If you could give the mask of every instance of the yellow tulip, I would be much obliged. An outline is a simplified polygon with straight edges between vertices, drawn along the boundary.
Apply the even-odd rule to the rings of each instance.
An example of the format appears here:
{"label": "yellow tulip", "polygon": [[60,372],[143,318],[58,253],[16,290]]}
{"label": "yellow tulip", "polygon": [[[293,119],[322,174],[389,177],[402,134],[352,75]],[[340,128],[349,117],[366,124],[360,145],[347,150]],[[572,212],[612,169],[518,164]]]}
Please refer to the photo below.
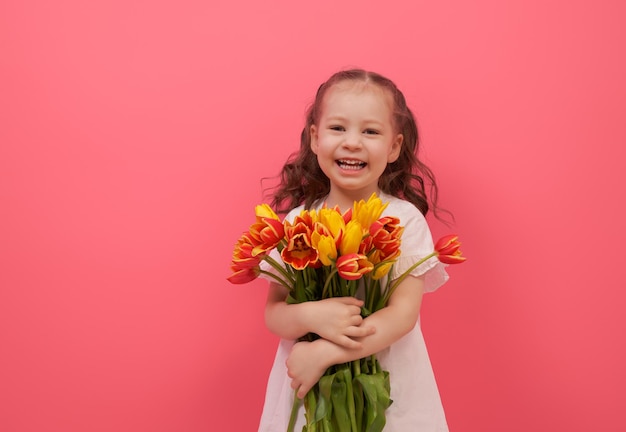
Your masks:
{"label": "yellow tulip", "polygon": [[318,251],[319,255],[319,259],[323,265],[328,266],[332,265],[333,261],[337,259],[337,250],[334,238],[327,235],[323,235],[316,231],[314,231],[311,236],[312,246]]}
{"label": "yellow tulip", "polygon": [[325,226],[330,232],[335,240],[340,239],[343,232],[345,228],[345,223],[343,218],[340,212],[336,209],[322,208],[319,212],[319,222]]}
{"label": "yellow tulip", "polygon": [[388,203],[384,203],[374,192],[367,201],[362,200],[354,203],[352,215],[352,220],[358,221],[366,232],[369,230],[371,224],[375,221],[379,219],[383,211],[387,207]]}
{"label": "yellow tulip", "polygon": [[375,266],[371,276],[373,280],[377,280],[383,277],[388,274],[392,267],[395,261],[385,261]]}
{"label": "yellow tulip", "polygon": [[363,229],[360,223],[354,219],[346,224],[344,234],[339,245],[339,250],[342,256],[343,255],[358,253],[361,242],[363,238]]}
{"label": "yellow tulip", "polygon": [[277,220],[279,220],[279,218],[276,214],[268,204],[260,204],[262,205],[257,205],[255,208],[255,214],[256,216],[258,221],[259,221],[264,218],[269,218]]}

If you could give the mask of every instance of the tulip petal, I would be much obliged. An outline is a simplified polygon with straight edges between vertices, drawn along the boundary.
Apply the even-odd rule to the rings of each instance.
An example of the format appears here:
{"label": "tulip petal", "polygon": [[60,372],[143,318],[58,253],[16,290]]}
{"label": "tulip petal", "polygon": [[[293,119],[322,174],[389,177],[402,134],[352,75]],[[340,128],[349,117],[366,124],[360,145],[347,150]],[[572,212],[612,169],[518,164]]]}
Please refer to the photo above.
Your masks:
{"label": "tulip petal", "polygon": [[374,266],[367,258],[365,255],[354,253],[346,255],[343,255],[338,258],[336,264],[338,273],[343,279],[350,280],[359,280],[363,275],[373,271]]}
{"label": "tulip petal", "polygon": [[244,284],[249,282],[257,278],[260,272],[259,266],[252,268],[245,268],[235,271],[231,276],[226,279],[233,284]]}

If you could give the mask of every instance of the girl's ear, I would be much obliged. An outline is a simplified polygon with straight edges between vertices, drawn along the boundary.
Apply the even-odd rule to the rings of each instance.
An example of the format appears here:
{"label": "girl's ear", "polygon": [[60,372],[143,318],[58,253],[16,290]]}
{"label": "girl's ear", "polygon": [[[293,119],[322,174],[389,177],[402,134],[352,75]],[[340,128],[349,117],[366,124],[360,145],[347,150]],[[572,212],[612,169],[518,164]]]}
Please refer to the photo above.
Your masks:
{"label": "girl's ear", "polygon": [[315,125],[311,125],[310,128],[310,145],[311,149],[314,154],[317,154],[318,144],[318,134],[317,129]]}
{"label": "girl's ear", "polygon": [[398,158],[400,154],[402,146],[403,140],[403,136],[402,134],[398,134],[395,138],[391,146],[388,156],[388,163],[392,163],[396,161]]}

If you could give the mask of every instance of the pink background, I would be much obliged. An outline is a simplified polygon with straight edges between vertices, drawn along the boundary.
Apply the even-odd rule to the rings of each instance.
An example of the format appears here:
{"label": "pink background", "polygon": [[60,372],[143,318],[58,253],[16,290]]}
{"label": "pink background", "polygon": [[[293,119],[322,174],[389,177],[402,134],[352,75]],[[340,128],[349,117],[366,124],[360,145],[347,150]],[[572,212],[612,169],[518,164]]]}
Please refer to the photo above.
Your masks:
{"label": "pink background", "polygon": [[277,341],[263,324],[264,281],[236,287],[225,281],[234,241],[251,222],[253,206],[262,200],[260,178],[275,175],[289,153],[296,149],[304,111],[320,82],[342,67],[357,66],[385,73],[403,89],[417,116],[427,159],[439,178],[442,204],[454,212],[458,223],[451,228],[432,220],[434,236],[455,232],[461,236],[468,262],[450,269],[451,282],[424,300],[422,322],[452,432],[626,431],[624,415],[626,375],[624,258],[626,65],[624,59],[626,9],[621,1],[344,1],[293,2],[13,0],[0,4],[0,431],[255,431],[262,405],[265,383]]}

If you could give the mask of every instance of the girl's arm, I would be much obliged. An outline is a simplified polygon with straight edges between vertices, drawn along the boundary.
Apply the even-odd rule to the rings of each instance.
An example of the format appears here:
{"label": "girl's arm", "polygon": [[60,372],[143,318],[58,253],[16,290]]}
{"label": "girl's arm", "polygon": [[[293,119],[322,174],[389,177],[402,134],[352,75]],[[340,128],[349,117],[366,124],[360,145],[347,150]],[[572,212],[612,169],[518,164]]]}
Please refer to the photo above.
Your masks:
{"label": "girl's arm", "polygon": [[362,358],[378,352],[389,346],[413,329],[417,321],[423,293],[424,277],[410,277],[406,278],[396,289],[389,300],[388,306],[376,312],[365,319],[362,324],[376,328],[376,333],[355,339],[362,343],[359,348],[348,349],[325,339],[319,339],[313,342],[302,342],[295,344],[287,361],[288,374],[292,380],[291,387],[298,390],[297,396],[302,399],[309,390],[319,379],[330,365],[343,363]]}
{"label": "girl's arm", "polygon": [[285,302],[288,292],[284,287],[277,283],[271,283],[265,309],[265,322],[269,330],[282,338],[294,340],[310,332],[315,333],[333,343],[350,350],[362,347],[362,343],[354,339],[374,333],[374,327],[362,325],[364,321],[360,314],[363,302],[353,297],[340,297],[289,305]]}

